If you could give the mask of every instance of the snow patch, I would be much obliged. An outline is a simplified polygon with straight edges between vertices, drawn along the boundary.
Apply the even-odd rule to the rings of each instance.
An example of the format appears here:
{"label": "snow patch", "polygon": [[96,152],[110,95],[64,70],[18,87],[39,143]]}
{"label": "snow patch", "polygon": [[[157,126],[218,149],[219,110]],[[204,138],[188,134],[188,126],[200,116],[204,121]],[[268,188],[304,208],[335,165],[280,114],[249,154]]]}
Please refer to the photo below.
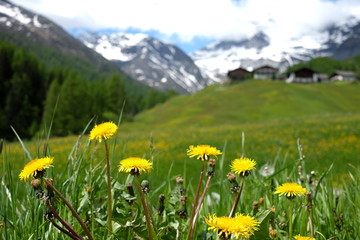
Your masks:
{"label": "snow patch", "polygon": [[17,20],[18,21],[23,24],[28,24],[31,22],[31,18],[30,18],[23,14],[22,13],[18,7],[10,8],[12,7],[7,7],[3,5],[0,5],[0,13],[1,13],[10,17]]}
{"label": "snow patch", "polygon": [[39,22],[38,17],[38,15],[35,15],[33,18],[33,23],[35,27],[41,28],[44,26]]}

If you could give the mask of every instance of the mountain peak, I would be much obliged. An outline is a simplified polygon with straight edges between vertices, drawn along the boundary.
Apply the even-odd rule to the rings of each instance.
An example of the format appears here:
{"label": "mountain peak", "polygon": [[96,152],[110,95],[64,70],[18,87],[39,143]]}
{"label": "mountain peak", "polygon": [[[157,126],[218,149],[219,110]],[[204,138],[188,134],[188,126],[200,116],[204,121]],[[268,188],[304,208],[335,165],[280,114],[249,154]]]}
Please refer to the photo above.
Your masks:
{"label": "mountain peak", "polygon": [[145,83],[150,86],[163,90],[174,90],[180,93],[193,93],[209,84],[207,76],[201,72],[190,57],[177,47],[171,44],[167,44],[159,40],[143,34],[116,33],[110,34],[87,33],[79,36],[79,40],[83,42],[86,46],[93,49],[108,59],[114,62],[119,66],[121,70],[125,72],[134,79]]}
{"label": "mountain peak", "polygon": [[354,18],[350,18],[349,21],[342,24],[338,23],[331,25],[316,34],[319,38],[305,36],[299,39],[292,39],[290,43],[284,45],[276,41],[263,32],[259,32],[247,39],[219,41],[191,54],[196,63],[207,75],[212,77],[216,81],[220,82],[225,80],[227,72],[239,67],[250,69],[255,68],[269,62],[276,67],[283,71],[290,65],[309,60],[312,58],[322,56],[337,59],[344,59],[360,53],[360,21]]}

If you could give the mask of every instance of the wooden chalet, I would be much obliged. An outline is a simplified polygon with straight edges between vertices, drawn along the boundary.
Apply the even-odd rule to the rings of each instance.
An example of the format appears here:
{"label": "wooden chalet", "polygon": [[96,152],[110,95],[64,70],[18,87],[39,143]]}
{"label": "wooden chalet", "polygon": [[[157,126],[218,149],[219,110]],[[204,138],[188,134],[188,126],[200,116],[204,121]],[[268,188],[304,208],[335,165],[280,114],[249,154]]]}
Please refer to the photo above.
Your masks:
{"label": "wooden chalet", "polygon": [[311,69],[307,68],[303,67],[305,68],[301,68],[290,73],[287,79],[286,78],[286,82],[291,83],[315,83],[320,82],[320,79],[317,72]]}
{"label": "wooden chalet", "polygon": [[241,81],[245,80],[250,77],[251,74],[252,73],[247,70],[241,67],[230,71],[228,71],[227,75],[230,81],[232,82],[237,81]]}
{"label": "wooden chalet", "polygon": [[273,80],[277,78],[278,72],[278,68],[273,67],[268,65],[264,65],[264,66],[259,67],[253,70],[253,78],[256,79],[271,79]]}
{"label": "wooden chalet", "polygon": [[343,81],[352,82],[357,81],[357,79],[355,73],[351,71],[336,71],[330,76],[330,80],[333,81]]}

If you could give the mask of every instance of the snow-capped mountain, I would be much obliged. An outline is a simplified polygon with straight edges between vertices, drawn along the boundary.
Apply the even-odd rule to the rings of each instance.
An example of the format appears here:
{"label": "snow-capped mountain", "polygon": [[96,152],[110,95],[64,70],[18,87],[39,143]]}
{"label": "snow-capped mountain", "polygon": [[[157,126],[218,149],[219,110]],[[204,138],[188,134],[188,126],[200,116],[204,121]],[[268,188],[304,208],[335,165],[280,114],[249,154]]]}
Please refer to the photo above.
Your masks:
{"label": "snow-capped mountain", "polygon": [[[79,61],[77,62],[84,61],[88,62],[99,71],[113,71],[118,69],[115,65],[107,60],[99,54],[91,50],[78,40],[72,36],[57,24],[45,17],[28,10],[10,2],[5,0],[0,0],[0,38],[6,40],[10,41],[21,46],[28,49],[39,58],[46,56],[46,61],[51,61],[56,62],[59,57],[57,54],[71,55]],[[47,53],[49,49],[56,49],[58,52]],[[38,46],[35,50],[33,46]],[[44,48],[48,48],[48,50],[44,50]]]}
{"label": "snow-capped mountain", "polygon": [[251,70],[263,65],[270,65],[285,71],[288,66],[304,61],[307,61],[315,57],[325,56],[337,59],[344,59],[355,55],[360,54],[360,22],[352,17],[346,24],[330,26],[312,38],[305,36],[301,38],[293,39],[285,44],[277,39],[270,37],[261,31],[248,39],[219,41],[211,44],[195,52],[190,55],[198,66],[211,78],[215,81],[220,82],[224,80],[228,71],[236,68],[241,67]]}
{"label": "snow-capped mountain", "polygon": [[107,59],[117,63],[122,71],[123,71],[133,78],[139,81],[144,82],[150,86],[163,90],[167,90],[172,89],[180,93],[192,93],[200,89],[209,84],[208,77],[202,73],[193,60],[175,45],[167,44],[144,34],[133,34],[117,33],[111,34],[83,33],[78,37],[85,45],[101,54]]}

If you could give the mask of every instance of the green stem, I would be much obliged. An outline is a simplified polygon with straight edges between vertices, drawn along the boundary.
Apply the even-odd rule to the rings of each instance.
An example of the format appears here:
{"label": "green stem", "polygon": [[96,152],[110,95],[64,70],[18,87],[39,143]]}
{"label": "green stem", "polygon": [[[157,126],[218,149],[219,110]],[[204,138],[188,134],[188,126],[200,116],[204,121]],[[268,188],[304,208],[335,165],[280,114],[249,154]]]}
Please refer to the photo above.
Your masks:
{"label": "green stem", "polygon": [[239,191],[236,195],[234,199],[233,205],[230,212],[229,217],[234,217],[236,209],[242,193],[244,185],[245,179],[245,178],[243,175],[241,178],[241,182]]}
{"label": "green stem", "polygon": [[107,196],[108,194],[107,203],[108,207],[107,210],[108,216],[107,220],[108,226],[108,235],[111,235],[112,231],[112,205],[111,186],[111,180],[110,176],[111,172],[110,165],[109,154],[108,145],[106,140],[104,140],[105,144],[106,156],[106,160],[107,178]]}
{"label": "green stem", "polygon": [[148,207],[146,203],[145,197],[143,192],[142,191],[140,184],[140,182],[139,178],[137,174],[134,175],[136,186],[140,195],[140,196],[144,210],[146,219],[146,224],[148,232],[149,240],[153,240],[151,225],[150,214]]}
{"label": "green stem", "polygon": [[204,199],[208,189],[209,189],[210,182],[212,178],[212,175],[209,175],[205,186],[204,189],[204,190],[200,198],[196,208],[195,213],[192,224],[192,227],[193,231],[195,230],[196,222],[198,215],[199,212]]}
{"label": "green stem", "polygon": [[83,229],[90,240],[94,240],[88,229],[85,224],[80,217],[73,207],[71,205],[59,191],[45,178],[43,178],[44,180],[47,184],[58,196],[65,204],[69,209],[80,224]]}
{"label": "green stem", "polygon": [[196,193],[194,200],[193,209],[192,207],[191,216],[189,222],[188,231],[188,235],[187,239],[190,240],[194,239],[193,238],[194,230],[192,227],[193,217],[194,219],[195,213],[195,209],[196,211],[198,201],[201,188],[201,185],[203,180],[205,165],[203,160],[202,163],[202,167]]}
{"label": "green stem", "polygon": [[290,204],[289,219],[290,217],[289,222],[289,240],[292,240],[293,239],[292,235],[293,237],[293,199],[290,199]]}

